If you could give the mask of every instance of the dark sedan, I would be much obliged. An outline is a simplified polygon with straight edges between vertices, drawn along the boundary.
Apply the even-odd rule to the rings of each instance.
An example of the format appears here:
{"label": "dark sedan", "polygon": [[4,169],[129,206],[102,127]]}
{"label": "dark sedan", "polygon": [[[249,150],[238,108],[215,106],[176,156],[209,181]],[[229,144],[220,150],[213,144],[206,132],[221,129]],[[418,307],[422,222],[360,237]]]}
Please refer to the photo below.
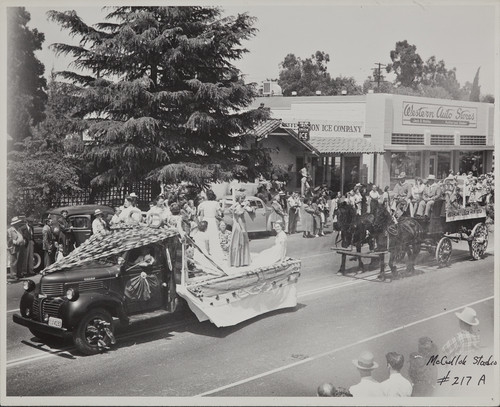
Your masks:
{"label": "dark sedan", "polygon": [[104,213],[104,217],[108,222],[114,213],[114,208],[103,205],[75,205],[50,209],[44,214],[42,223],[34,226],[35,252],[34,269],[39,270],[43,268],[42,230],[44,220],[50,217],[53,219],[53,230],[56,235],[59,233],[58,228],[58,222],[62,217],[61,212],[65,210],[68,212],[68,221],[72,229],[73,241],[77,247],[91,236],[92,232],[92,223],[94,219],[94,213],[96,209],[100,209]]}

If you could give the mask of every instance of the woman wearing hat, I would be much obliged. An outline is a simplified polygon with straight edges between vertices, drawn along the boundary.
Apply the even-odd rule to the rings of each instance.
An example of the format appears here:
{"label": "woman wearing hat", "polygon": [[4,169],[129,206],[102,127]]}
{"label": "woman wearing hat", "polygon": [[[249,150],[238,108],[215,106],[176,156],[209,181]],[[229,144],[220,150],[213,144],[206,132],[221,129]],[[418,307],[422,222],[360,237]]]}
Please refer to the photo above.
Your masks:
{"label": "woman wearing hat", "polygon": [[103,214],[101,210],[100,209],[96,209],[94,213],[95,217],[94,221],[92,223],[92,230],[94,235],[107,233],[106,232],[108,228],[108,227],[104,219],[103,218]]}
{"label": "woman wearing hat", "polygon": [[142,219],[142,213],[140,209],[136,207],[137,200],[137,196],[135,193],[131,193],[130,196],[126,197],[124,201],[123,209],[120,215],[120,221],[126,224],[139,224]]}

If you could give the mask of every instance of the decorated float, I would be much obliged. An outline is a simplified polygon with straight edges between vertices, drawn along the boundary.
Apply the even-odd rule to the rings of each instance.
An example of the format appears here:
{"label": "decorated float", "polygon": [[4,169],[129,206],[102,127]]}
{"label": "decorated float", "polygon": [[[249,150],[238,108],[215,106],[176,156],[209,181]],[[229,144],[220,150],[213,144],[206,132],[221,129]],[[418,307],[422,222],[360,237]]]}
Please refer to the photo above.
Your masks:
{"label": "decorated float", "polygon": [[14,322],[29,328],[32,334],[43,340],[55,336],[72,335],[77,348],[84,354],[95,354],[115,343],[114,330],[116,319],[122,324],[130,324],[137,315],[158,314],[159,310],[174,312],[184,300],[200,321],[210,321],[219,327],[230,326],[274,310],[295,307],[297,303],[296,284],[300,275],[301,261],[289,258],[281,262],[264,266],[231,268],[222,266],[206,255],[201,253],[205,260],[197,263],[193,254],[200,250],[189,236],[182,236],[175,229],[134,226],[118,228],[105,234],[94,235],[66,257],[44,269],[39,284],[29,279],[24,282],[25,292],[20,301],[20,313],[13,316]]}

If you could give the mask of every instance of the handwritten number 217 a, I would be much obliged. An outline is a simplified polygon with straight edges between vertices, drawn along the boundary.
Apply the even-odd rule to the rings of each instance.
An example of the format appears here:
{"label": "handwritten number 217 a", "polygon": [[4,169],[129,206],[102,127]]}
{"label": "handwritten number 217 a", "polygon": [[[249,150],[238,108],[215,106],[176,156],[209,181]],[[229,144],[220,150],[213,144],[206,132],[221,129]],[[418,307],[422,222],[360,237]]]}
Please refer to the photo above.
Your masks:
{"label": "handwritten number 217 a", "polygon": [[469,383],[472,378],[472,376],[465,376],[461,377],[454,377],[454,383],[453,381],[452,385],[463,385],[465,380],[465,385],[469,385]]}

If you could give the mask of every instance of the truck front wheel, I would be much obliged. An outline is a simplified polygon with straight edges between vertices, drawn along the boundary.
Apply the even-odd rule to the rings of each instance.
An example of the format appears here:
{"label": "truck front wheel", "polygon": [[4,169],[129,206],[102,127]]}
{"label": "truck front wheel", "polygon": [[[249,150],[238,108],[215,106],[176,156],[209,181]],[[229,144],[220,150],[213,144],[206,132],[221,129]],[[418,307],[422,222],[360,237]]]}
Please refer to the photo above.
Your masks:
{"label": "truck front wheel", "polygon": [[115,344],[113,321],[112,317],[109,312],[103,309],[92,309],[81,320],[76,328],[73,332],[73,338],[77,349],[82,353],[86,355],[95,355],[109,348],[111,344]]}

